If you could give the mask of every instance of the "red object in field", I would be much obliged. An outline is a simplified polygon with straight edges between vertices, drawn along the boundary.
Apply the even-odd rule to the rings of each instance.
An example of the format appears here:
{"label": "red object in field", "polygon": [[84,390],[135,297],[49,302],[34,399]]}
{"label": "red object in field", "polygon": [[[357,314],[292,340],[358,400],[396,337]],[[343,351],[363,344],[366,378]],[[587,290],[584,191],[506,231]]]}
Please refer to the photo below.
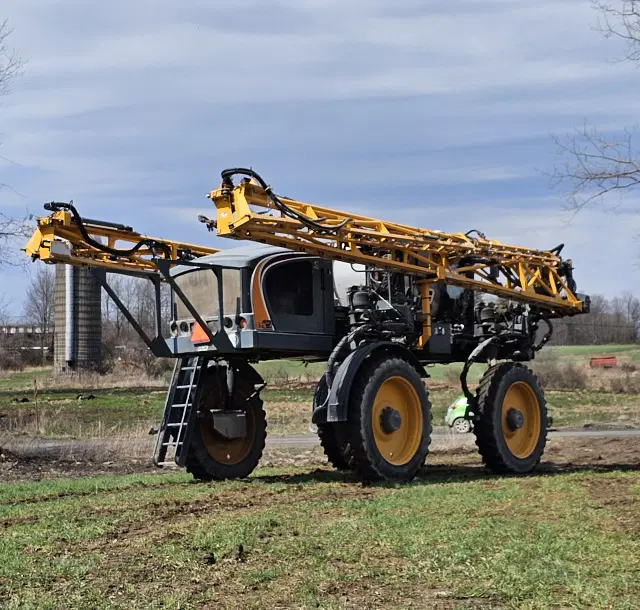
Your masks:
{"label": "red object in field", "polygon": [[615,356],[609,356],[607,357],[594,357],[590,359],[590,366],[595,367],[612,368],[617,366],[617,361]]}

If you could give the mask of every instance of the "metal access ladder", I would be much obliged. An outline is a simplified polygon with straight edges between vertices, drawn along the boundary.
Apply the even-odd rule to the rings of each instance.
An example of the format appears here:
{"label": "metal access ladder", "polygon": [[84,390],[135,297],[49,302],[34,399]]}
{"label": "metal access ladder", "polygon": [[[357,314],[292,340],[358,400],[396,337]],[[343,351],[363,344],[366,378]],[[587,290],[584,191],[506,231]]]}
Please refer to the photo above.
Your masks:
{"label": "metal access ladder", "polygon": [[202,370],[207,367],[207,359],[201,356],[183,358],[176,361],[169,390],[167,396],[162,424],[158,432],[153,461],[155,465],[161,467],[175,462],[179,466],[185,465],[190,439],[197,413],[200,396],[200,382]]}

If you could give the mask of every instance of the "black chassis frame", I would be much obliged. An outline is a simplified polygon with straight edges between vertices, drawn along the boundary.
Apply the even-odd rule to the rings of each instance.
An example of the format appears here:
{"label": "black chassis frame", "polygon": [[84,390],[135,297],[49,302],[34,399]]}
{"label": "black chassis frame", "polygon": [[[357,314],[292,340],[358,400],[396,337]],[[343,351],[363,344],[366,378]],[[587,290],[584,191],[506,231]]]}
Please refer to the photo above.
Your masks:
{"label": "black chassis frame", "polygon": [[[131,312],[121,300],[109,284],[107,278],[107,269],[96,267],[90,269],[93,275],[147,346],[156,357],[165,357],[178,358],[194,354],[213,356],[218,353],[221,357],[232,356],[236,351],[223,328],[222,266],[194,261],[174,261],[159,259],[153,261],[160,273],[117,270],[108,272],[147,279],[152,282],[154,289],[156,314],[155,319],[155,336],[150,338]],[[161,288],[163,278],[171,288],[171,311],[174,311],[175,295],[179,298],[196,321],[202,327],[210,342],[203,345],[212,345],[216,350],[204,351],[195,350],[188,352],[178,352],[171,349],[162,334],[162,321]],[[179,287],[170,273],[171,267],[177,264],[204,269],[209,269],[216,275],[218,290],[218,331],[214,333]]]}

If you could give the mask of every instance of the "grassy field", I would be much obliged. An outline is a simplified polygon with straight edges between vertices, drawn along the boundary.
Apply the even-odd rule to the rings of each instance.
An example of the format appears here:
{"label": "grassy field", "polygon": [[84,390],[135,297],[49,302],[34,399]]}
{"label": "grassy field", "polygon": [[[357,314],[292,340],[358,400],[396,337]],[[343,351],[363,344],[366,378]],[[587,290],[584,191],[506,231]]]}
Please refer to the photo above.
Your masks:
{"label": "grassy field", "polygon": [[582,359],[587,360],[592,357],[601,356],[614,356],[619,357],[623,360],[627,360],[636,363],[640,363],[640,345],[635,345],[614,345],[592,346],[587,345],[577,346],[572,346],[546,347],[544,351],[566,360]]}
{"label": "grassy field", "polygon": [[[79,386],[74,389],[64,386],[62,382],[52,377],[52,369],[33,369],[20,372],[3,374],[0,378],[0,433],[42,436],[109,436],[143,434],[160,421],[164,403],[165,381],[142,378],[131,372],[123,382],[129,387],[117,387],[120,376],[76,378],[66,382]],[[289,361],[264,362],[257,366],[269,384],[262,394],[268,415],[270,435],[308,433],[314,382],[324,370],[324,363],[303,364]],[[556,426],[582,426],[586,424],[640,425],[640,394],[612,392],[607,377],[629,373],[589,370],[586,374],[600,376],[590,378],[593,388],[573,391],[547,390],[546,395]],[[460,392],[458,380],[461,364],[429,366],[429,387],[435,425],[443,425],[446,408]],[[585,368],[591,356],[615,354],[621,362],[640,362],[640,346],[615,346],[548,347],[544,352],[547,363],[550,359],[561,364],[572,363]],[[472,367],[470,378],[472,384],[485,370],[484,364]],[[36,404],[34,389],[38,386],[38,400]],[[603,386],[598,388],[599,379],[603,379]],[[637,387],[636,373],[631,373]],[[135,387],[142,384],[150,387]]]}
{"label": "grassy field", "polygon": [[[524,477],[499,477],[486,473],[470,437],[436,439],[425,468],[413,483],[363,485],[352,476],[329,470],[319,448],[267,449],[262,464],[247,481],[196,484],[187,473],[152,471],[147,458],[115,456],[101,459],[24,458],[5,450],[0,460],[0,607],[15,610],[66,609],[248,609],[297,608],[349,609],[397,608],[550,610],[572,608],[631,610],[640,607],[640,451],[637,438],[551,439],[538,473]],[[144,434],[159,421],[165,399],[162,386],[109,388],[111,381],[70,390],[50,380],[50,371],[34,370],[0,378],[0,435],[124,437]],[[640,426],[638,395],[589,390],[565,391],[546,391],[557,426],[578,426],[588,422]],[[300,378],[289,363],[274,363],[264,372],[273,382],[263,393],[271,435],[308,432],[312,383],[289,383]],[[434,424],[441,424],[447,406],[460,390],[450,385],[456,376],[456,366],[431,368],[430,396],[434,407]],[[592,353],[566,349],[558,358],[582,363]],[[633,361],[634,347],[619,357]],[[33,390],[35,378],[39,388],[37,406]],[[290,384],[278,388],[278,378]]]}
{"label": "grassy field", "polygon": [[[37,407],[32,392],[0,389],[0,434],[15,434],[50,437],[95,437],[145,434],[159,422],[164,406],[165,390],[157,388],[114,388],[90,391],[82,390],[40,390]],[[639,395],[587,390],[566,391],[546,390],[547,403],[553,414],[555,426],[574,427],[592,424],[640,426],[640,399]],[[286,389],[265,389],[262,394],[268,418],[270,435],[307,433],[310,421],[313,390],[310,386]],[[447,407],[460,392],[457,388],[439,387],[430,391],[434,425],[443,426]]]}
{"label": "grassy field", "polygon": [[[635,345],[569,346],[548,346],[540,353],[546,358],[554,358],[560,363],[570,362],[588,365],[590,357],[599,356],[616,356],[621,363],[626,362],[640,364],[640,344]],[[315,380],[324,372],[324,363],[313,363],[307,364],[290,361],[276,361],[272,362],[259,363],[258,367],[265,378],[284,379],[295,379],[301,376],[310,380]],[[433,382],[457,382],[462,366],[460,362],[447,365],[436,365],[428,366],[427,370]],[[473,365],[469,375],[470,380],[477,380],[484,373],[485,365]]]}
{"label": "grassy field", "polygon": [[640,472],[597,473],[588,471],[521,478],[488,477],[478,468],[472,475],[448,469],[406,485],[362,486],[332,471],[295,468],[263,469],[247,481],[195,485],[185,474],[120,476],[5,484],[0,488],[0,603],[7,609],[108,608],[380,608],[598,608],[635,609],[640,603]]}

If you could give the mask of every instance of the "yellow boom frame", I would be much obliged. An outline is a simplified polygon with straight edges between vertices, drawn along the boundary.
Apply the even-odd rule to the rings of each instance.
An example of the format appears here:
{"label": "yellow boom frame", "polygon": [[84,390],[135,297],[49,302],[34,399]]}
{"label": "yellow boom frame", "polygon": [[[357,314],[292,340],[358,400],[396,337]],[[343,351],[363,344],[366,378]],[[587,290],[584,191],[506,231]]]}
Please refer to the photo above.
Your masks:
{"label": "yellow boom frame", "polygon": [[[350,263],[360,264],[414,276],[422,284],[421,293],[425,320],[422,341],[423,345],[430,335],[428,285],[441,282],[539,306],[547,310],[550,317],[557,317],[581,313],[584,304],[569,287],[558,271],[563,259],[552,252],[508,245],[481,237],[473,237],[460,233],[453,234],[428,230],[335,210],[281,197],[280,201],[296,213],[327,228],[323,230],[285,214],[275,204],[265,189],[249,180],[244,180],[235,187],[225,184],[207,194],[217,209],[216,229],[219,236],[266,243]],[[478,262],[466,264],[465,259]]]}
{"label": "yellow boom frame", "polygon": [[65,263],[77,266],[102,267],[109,271],[116,272],[154,274],[159,271],[153,259],[166,259],[178,265],[184,253],[189,253],[193,258],[216,253],[217,249],[180,242],[148,237],[126,227],[111,226],[95,221],[86,220],[82,223],[91,238],[102,243],[110,248],[125,249],[130,248],[143,240],[151,241],[162,246],[157,248],[145,245],[130,255],[115,255],[99,249],[88,243],[69,211],[56,211],[47,217],[39,218],[36,229],[25,247],[26,253],[33,258],[50,264]]}
{"label": "yellow boom frame", "polygon": [[[429,287],[436,283],[448,284],[534,305],[544,309],[549,318],[583,313],[586,304],[570,288],[562,275],[562,265],[571,267],[571,261],[564,261],[554,252],[507,245],[481,236],[472,237],[467,234],[439,232],[347,213],[281,197],[279,208],[265,188],[246,179],[236,186],[225,183],[208,194],[217,209],[216,220],[207,222],[216,227],[218,236],[265,243],[346,262],[409,275],[419,283],[423,317],[423,329],[419,344],[425,345],[431,334]],[[185,256],[198,257],[215,253],[217,249],[186,243],[148,237],[123,226],[84,219],[83,225],[90,238],[120,252],[107,252],[88,242],[70,211],[63,209],[38,220],[38,226],[25,248],[27,254],[46,263],[65,263],[80,266],[101,267],[114,272],[158,274],[157,260],[162,259],[178,265]],[[131,254],[121,253],[141,241],[146,243]]]}

